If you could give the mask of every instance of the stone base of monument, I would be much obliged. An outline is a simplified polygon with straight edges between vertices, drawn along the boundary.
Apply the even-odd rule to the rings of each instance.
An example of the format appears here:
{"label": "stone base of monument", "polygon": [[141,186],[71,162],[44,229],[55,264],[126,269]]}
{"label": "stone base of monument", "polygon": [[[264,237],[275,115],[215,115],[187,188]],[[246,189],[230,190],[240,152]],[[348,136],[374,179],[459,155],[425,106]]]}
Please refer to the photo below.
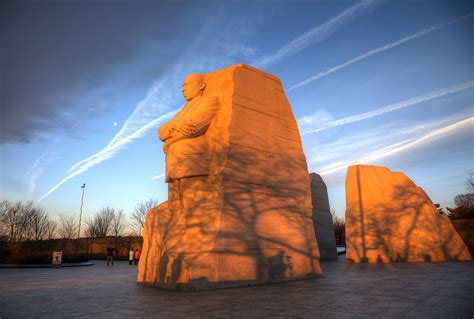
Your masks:
{"label": "stone base of monument", "polygon": [[168,201],[149,211],[144,231],[144,240],[137,283],[168,289],[201,290],[271,283],[322,276],[319,260],[319,252],[313,227],[310,182],[297,124],[278,78],[246,65],[235,65],[203,76],[205,83],[204,97],[217,97],[221,106],[205,134],[209,175],[171,180],[168,187]]}
{"label": "stone base of monument", "polygon": [[[188,290],[193,291],[274,283],[318,277],[322,275],[318,258],[311,255],[308,242],[311,236],[304,237],[305,241],[290,241],[290,237],[299,236],[300,229],[291,225],[286,226],[289,232],[275,236],[274,231],[282,227],[288,217],[288,213],[273,213],[270,219],[263,222],[262,226],[269,229],[261,229],[254,232],[244,231],[244,224],[236,222],[234,214],[223,212],[221,218],[221,231],[216,237],[216,247],[209,251],[193,251],[184,249],[189,246],[187,242],[186,230],[180,224],[179,217],[171,215],[168,209],[168,203],[165,202],[148,212],[144,235],[143,249],[139,264],[138,283],[155,287],[172,290]],[[226,223],[233,225],[234,232],[241,232],[236,235],[227,235],[228,231],[224,229]],[[306,229],[306,231],[312,234],[312,229]],[[283,240],[286,236],[286,244]]]}

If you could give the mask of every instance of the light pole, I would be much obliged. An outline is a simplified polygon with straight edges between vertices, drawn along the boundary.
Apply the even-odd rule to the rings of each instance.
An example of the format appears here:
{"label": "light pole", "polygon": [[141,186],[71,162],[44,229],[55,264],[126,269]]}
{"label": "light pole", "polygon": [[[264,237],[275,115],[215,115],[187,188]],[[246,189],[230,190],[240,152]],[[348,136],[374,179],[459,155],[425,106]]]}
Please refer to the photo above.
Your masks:
{"label": "light pole", "polygon": [[80,212],[79,224],[78,231],[78,236],[76,237],[80,238],[81,221],[82,217],[83,201],[84,195],[86,184],[87,183],[83,183],[81,187],[82,191],[81,201]]}

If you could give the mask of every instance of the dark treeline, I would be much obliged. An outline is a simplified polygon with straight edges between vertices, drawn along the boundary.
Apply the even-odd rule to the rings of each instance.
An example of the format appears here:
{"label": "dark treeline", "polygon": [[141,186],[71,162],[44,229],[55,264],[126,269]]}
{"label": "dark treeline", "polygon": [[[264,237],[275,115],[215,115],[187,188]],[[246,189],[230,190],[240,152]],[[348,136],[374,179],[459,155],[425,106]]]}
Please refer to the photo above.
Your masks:
{"label": "dark treeline", "polygon": [[0,201],[0,241],[35,241],[55,239],[71,239],[83,237],[92,238],[97,238],[129,236],[140,236],[143,230],[146,218],[147,211],[159,203],[155,198],[138,203],[130,214],[126,214],[123,210],[105,206],[93,214],[85,217],[81,223],[79,235],[79,214],[73,215],[58,214],[55,218],[53,217],[41,207],[32,201],[20,201],[13,203],[9,201],[5,200]]}

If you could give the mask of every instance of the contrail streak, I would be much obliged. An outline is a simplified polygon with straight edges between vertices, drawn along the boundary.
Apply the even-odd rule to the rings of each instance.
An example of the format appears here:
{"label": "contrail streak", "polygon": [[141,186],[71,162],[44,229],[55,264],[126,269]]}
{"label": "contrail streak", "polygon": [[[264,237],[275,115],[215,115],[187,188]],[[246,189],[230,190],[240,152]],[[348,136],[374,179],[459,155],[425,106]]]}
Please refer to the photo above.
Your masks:
{"label": "contrail streak", "polygon": [[[170,90],[163,90],[164,86],[171,82],[178,82],[166,77],[156,85],[152,89],[142,101],[137,105],[132,114],[124,124],[121,129],[107,145],[102,150],[91,156],[74,164],[69,170],[64,178],[41,197],[39,201],[43,200],[67,181],[103,161],[111,158],[133,140],[140,137],[149,129],[155,126],[160,122],[170,118],[177,111],[173,111],[163,115],[163,110],[168,108],[173,98],[169,93]],[[274,54],[261,60],[262,65],[276,62],[307,47],[311,43],[317,42],[330,35],[357,16],[379,4],[382,0],[362,0],[361,2],[349,8],[320,26],[310,31],[298,38],[294,40]],[[206,33],[211,30],[211,23],[202,28],[196,40],[190,46],[194,47],[202,43],[200,38],[205,37]],[[182,65],[178,65],[176,71],[182,69]],[[155,118],[159,115],[159,119],[149,121]],[[178,72],[172,72],[171,74],[178,74]],[[194,50],[189,50],[189,52],[194,52]]]}
{"label": "contrail streak", "polygon": [[[156,83],[144,99],[138,103],[134,110],[125,122],[120,130],[112,139],[105,148],[90,157],[76,163],[69,169],[68,173],[71,173],[85,163],[92,160],[97,157],[101,156],[109,150],[121,145],[122,145],[123,141],[129,142],[134,139],[139,137],[144,133],[143,128],[151,128],[150,123],[156,123],[157,118],[150,122],[150,119],[156,114],[160,114],[159,119],[163,116],[160,111],[167,108],[164,101],[168,100],[165,95],[164,85],[168,79],[166,78]],[[176,111],[168,112],[169,119]]]}
{"label": "contrail streak", "polygon": [[278,62],[304,49],[310,45],[321,41],[328,37],[360,15],[374,8],[382,2],[378,0],[364,0],[350,7],[324,23],[310,30],[304,34],[296,38],[281,48],[275,53],[264,57],[254,63],[255,66],[261,68]]}
{"label": "contrail streak", "polygon": [[132,133],[120,139],[115,139],[113,144],[111,143],[99,152],[75,165],[75,169],[71,172],[58,183],[53,187],[37,201],[40,202],[52,193],[57,189],[63,184],[72,178],[86,171],[90,168],[106,160],[111,158],[118,152],[122,149],[126,147],[127,144],[133,140],[142,136],[147,130],[172,117],[177,111],[172,111],[163,115],[141,127]]}
{"label": "contrail streak", "polygon": [[151,180],[155,180],[165,177],[165,173],[163,173],[158,175],[157,175],[151,178]]}
{"label": "contrail streak", "polygon": [[380,108],[376,110],[356,115],[333,121],[326,123],[319,127],[306,130],[300,134],[303,135],[318,132],[335,127],[344,125],[368,119],[388,113],[393,111],[411,106],[423,102],[442,97],[447,95],[452,94],[474,87],[474,81],[469,81],[450,87],[446,88],[413,98],[397,103]]}
{"label": "contrail streak", "polygon": [[36,181],[43,171],[42,167],[40,165],[49,154],[50,152],[48,148],[40,157],[37,158],[32,166],[24,176],[27,180],[29,197],[33,194],[36,188]]}
{"label": "contrail streak", "polygon": [[[178,94],[179,90],[169,87],[171,83],[178,83],[178,79],[183,76],[183,64],[186,58],[189,58],[194,51],[193,48],[203,42],[202,38],[207,38],[206,34],[209,30],[213,30],[210,24],[215,20],[209,20],[209,23],[202,27],[195,40],[191,44],[188,52],[185,52],[172,70],[159,81],[153,85],[143,100],[138,103],[129,117],[120,130],[104,148],[95,154],[74,164],[69,170],[66,176],[40,198],[39,201],[41,201],[55,191],[63,184],[72,178],[85,172],[92,167],[114,156],[121,150],[127,147],[130,142],[141,137],[149,130],[176,115],[177,109],[164,114],[162,114],[172,106],[177,107]],[[192,67],[198,69],[196,62]],[[199,63],[204,63],[201,58]],[[206,62],[205,66],[211,66]],[[226,56],[225,52],[222,56]],[[206,61],[210,59],[206,58]]]}
{"label": "contrail streak", "polygon": [[474,123],[474,117],[470,117],[465,119],[428,133],[416,139],[412,139],[397,143],[381,149],[372,152],[368,155],[357,159],[353,161],[347,161],[342,164],[326,166],[326,168],[319,172],[322,175],[326,175],[345,170],[349,165],[366,164],[379,159],[393,155],[400,152],[417,146],[429,140],[449,133],[465,127],[472,127]]}
{"label": "contrail streak", "polygon": [[396,47],[407,42],[411,41],[429,34],[440,29],[444,28],[470,17],[474,14],[474,12],[467,13],[468,14],[448,22],[437,24],[429,28],[420,31],[394,42],[378,48],[369,51],[363,54],[325,71],[323,71],[300,82],[290,87],[288,91],[292,91],[298,88],[303,87],[310,83],[318,80],[326,76],[367,58],[385,51]]}
{"label": "contrail streak", "polygon": [[42,175],[43,171],[43,166],[52,162],[56,159],[56,153],[50,150],[55,146],[53,145],[57,144],[60,140],[60,138],[56,138],[44,152],[36,159],[34,163],[24,176],[26,178],[28,185],[28,198],[35,192],[36,188],[36,182],[38,178]]}

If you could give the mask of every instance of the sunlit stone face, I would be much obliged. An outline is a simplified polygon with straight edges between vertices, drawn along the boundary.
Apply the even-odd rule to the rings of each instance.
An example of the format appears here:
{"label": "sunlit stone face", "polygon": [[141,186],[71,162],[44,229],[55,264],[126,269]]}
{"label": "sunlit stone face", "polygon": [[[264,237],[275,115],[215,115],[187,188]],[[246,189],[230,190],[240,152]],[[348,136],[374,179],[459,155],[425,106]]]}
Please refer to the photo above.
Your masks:
{"label": "sunlit stone face", "polygon": [[440,214],[424,190],[419,187],[407,176],[401,172],[393,172],[384,167],[365,165],[349,166],[346,181],[346,216],[345,220],[346,250],[346,260],[353,262],[386,262],[403,261],[410,262],[464,260],[471,260],[470,252],[447,216]]}
{"label": "sunlit stone face", "polygon": [[[184,79],[182,94],[189,101],[175,117],[158,128],[158,137],[168,146],[166,156],[166,181],[168,185],[168,200],[148,212],[143,235],[143,249],[137,279],[137,283],[175,290],[203,290],[311,278],[323,274],[319,262],[319,252],[313,228],[309,176],[297,124],[279,79],[267,73],[246,65],[236,65],[201,76],[195,74]],[[195,124],[198,135],[180,133],[192,129],[189,123]],[[203,122],[207,123],[204,129],[198,128]]]}
{"label": "sunlit stone face", "polygon": [[201,77],[199,75],[193,74],[185,78],[183,82],[182,88],[182,92],[184,97],[187,101],[190,101],[201,94],[204,84]]}

